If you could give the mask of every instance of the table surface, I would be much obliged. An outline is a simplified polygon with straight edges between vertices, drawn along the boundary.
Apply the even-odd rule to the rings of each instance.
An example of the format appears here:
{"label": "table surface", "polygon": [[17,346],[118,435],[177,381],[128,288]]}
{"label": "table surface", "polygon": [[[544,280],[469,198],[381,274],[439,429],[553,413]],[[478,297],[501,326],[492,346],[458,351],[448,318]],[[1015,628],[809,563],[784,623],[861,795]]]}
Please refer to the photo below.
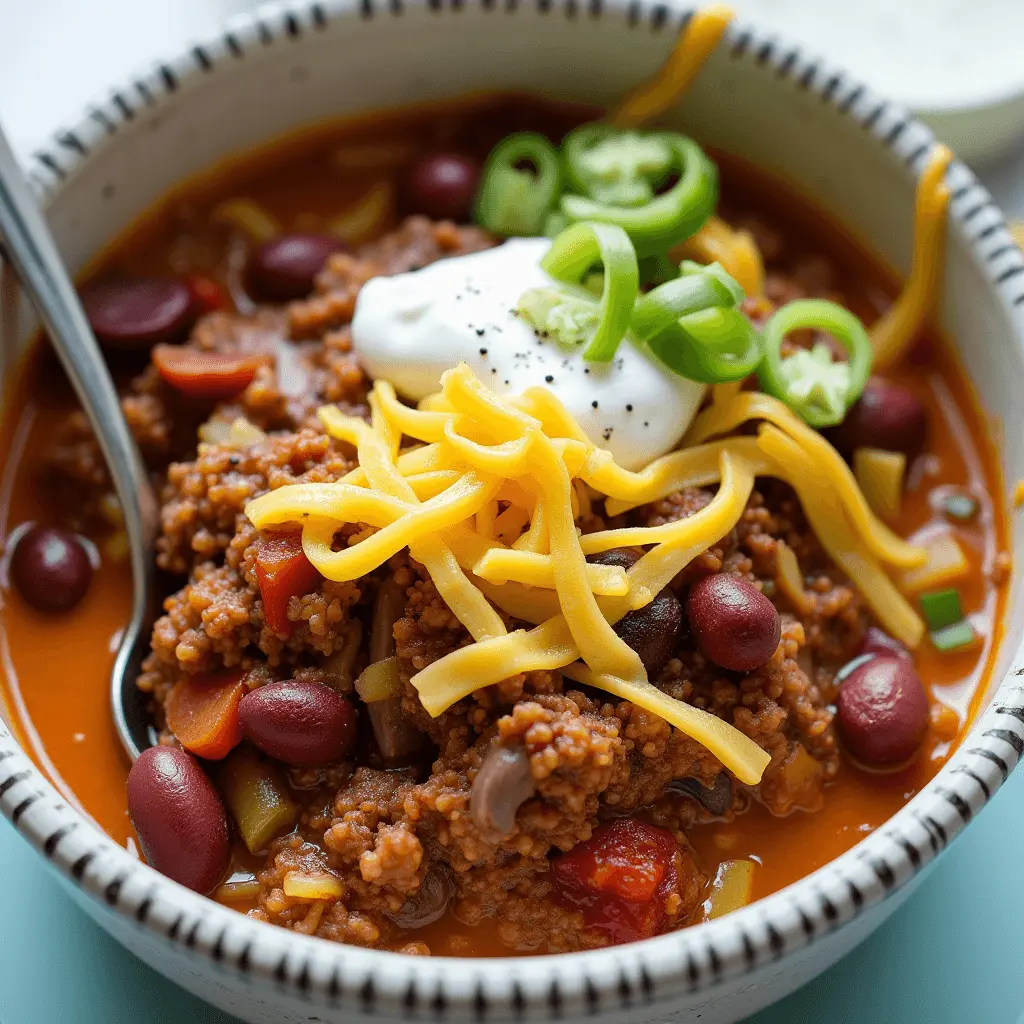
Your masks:
{"label": "table surface", "polygon": [[[900,1024],[904,1022],[1024,1024],[1024,977],[1018,953],[1024,946],[1024,882],[1019,845],[1024,829],[1024,770],[1016,774],[944,857],[913,899],[852,955],[794,995],[751,1019],[750,1024]],[[182,992],[117,945],[70,902],[38,858],[5,821],[0,821],[0,845],[5,911],[0,950],[0,1023],[5,1024],[51,1024],[69,1016],[78,1024],[130,1024],[233,1024],[233,1020]],[[250,0],[102,0],[87,4],[84,0],[0,0],[0,111],[17,147],[24,153],[58,122],[68,122],[88,99],[121,74],[155,56],[154,39],[163,51],[209,29],[224,15],[252,5]],[[1007,211],[1024,216],[1024,155],[1021,151],[982,175]],[[66,83],[74,81],[79,95],[70,95]]]}

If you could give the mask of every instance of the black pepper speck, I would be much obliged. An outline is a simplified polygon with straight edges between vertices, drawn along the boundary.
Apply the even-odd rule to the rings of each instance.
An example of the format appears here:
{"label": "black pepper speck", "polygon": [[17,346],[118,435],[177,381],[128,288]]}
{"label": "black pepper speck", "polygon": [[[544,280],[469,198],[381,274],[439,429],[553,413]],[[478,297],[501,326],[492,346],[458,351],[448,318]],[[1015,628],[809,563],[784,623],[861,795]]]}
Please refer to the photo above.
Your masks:
{"label": "black pepper speck", "polygon": [[485,329],[479,327],[475,329],[477,335],[482,337],[485,333]]}
{"label": "black pepper speck", "polygon": [[545,378],[546,383],[552,383],[554,379],[553,375],[547,374]]}
{"label": "black pepper speck", "polygon": [[484,347],[485,348],[480,348],[479,352],[481,356],[486,356],[488,352],[488,349]]}
{"label": "black pepper speck", "polygon": [[593,400],[592,403],[592,408],[597,409],[599,404],[597,400]]}
{"label": "black pepper speck", "polygon": [[628,412],[632,412],[633,410],[633,405],[631,404],[627,404],[626,407],[626,411]]}

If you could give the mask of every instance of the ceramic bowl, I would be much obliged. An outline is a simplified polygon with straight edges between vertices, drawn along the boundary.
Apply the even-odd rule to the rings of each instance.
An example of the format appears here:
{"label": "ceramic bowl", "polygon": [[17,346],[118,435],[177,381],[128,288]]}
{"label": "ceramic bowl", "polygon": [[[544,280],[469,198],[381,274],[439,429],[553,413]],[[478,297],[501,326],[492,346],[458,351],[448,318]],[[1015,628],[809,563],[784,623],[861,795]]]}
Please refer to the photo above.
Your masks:
{"label": "ceramic bowl", "polygon": [[[860,942],[911,893],[928,868],[999,787],[1024,751],[1024,603],[1014,579],[1005,641],[985,709],[955,755],[931,783],[889,822],[842,857],[781,892],[717,921],[636,944],[583,953],[499,960],[420,958],[337,945],[261,924],[187,891],[140,863],[67,805],[0,724],[0,807],[88,913],[142,959],[180,984],[253,1024],[417,1020],[486,1021],[567,1019],[736,1021],[806,982]],[[262,8],[215,37],[123,83],[32,158],[30,169],[68,262],[76,269],[171,186],[220,159],[312,121],[490,89],[526,89],[605,106],[656,69],[667,56],[687,15],[679,9],[627,0],[301,0],[295,4]],[[893,266],[907,269],[914,183],[934,141],[928,130],[842,72],[759,29],[740,24],[731,29],[673,120],[703,141],[768,169],[823,205]],[[1011,241],[999,211],[966,167],[957,164],[948,173],[953,196],[941,315],[990,414],[1002,421],[1005,479],[1024,477],[1024,427],[1019,416],[1019,383],[1024,377],[1024,258]],[[32,326],[6,289],[6,363],[28,339]]]}

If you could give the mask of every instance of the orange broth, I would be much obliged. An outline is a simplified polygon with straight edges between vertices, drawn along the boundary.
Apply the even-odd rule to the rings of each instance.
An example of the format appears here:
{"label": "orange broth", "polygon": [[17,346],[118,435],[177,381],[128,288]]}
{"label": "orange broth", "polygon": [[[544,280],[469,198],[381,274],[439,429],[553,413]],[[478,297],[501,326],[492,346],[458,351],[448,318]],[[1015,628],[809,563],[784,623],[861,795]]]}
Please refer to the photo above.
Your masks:
{"label": "orange broth", "polygon": [[[956,737],[941,739],[934,728],[913,764],[891,773],[867,772],[845,761],[820,810],[776,818],[756,802],[733,821],[694,826],[689,835],[711,875],[720,860],[744,857],[756,860],[755,898],[777,891],[841,854],[890,817],[939,770],[983,700],[1000,633],[1006,590],[991,581],[999,554],[1009,551],[1004,489],[988,422],[950,346],[931,335],[925,360],[888,375],[910,386],[926,404],[930,416],[928,453],[912,465],[897,532],[905,537],[936,518],[935,486],[967,490],[981,505],[975,520],[952,528],[970,562],[970,573],[957,584],[982,644],[967,652],[942,654],[925,641],[914,659],[933,704],[944,704],[956,718]],[[568,127],[586,116],[582,110],[485,96],[460,103],[316,128],[222,165],[167,196],[94,262],[91,273],[130,268],[133,273],[199,272],[229,283],[232,272],[221,230],[209,226],[209,210],[232,194],[250,197],[291,228],[314,228],[365,193],[380,172],[341,170],[338,158],[354,141],[396,143],[415,150],[466,137],[467,122],[506,132],[536,118]],[[5,561],[0,576],[0,701],[22,744],[62,793],[119,843],[135,849],[124,786],[128,765],[113,729],[108,706],[109,677],[120,633],[129,615],[131,584],[126,564],[103,559],[85,600],[67,615],[52,617],[33,611],[8,584]],[[7,550],[13,529],[29,520],[60,521],[60,511],[37,483],[37,464],[74,400],[52,357],[37,345],[7,385],[0,480],[0,541]],[[800,197],[737,160],[717,154],[726,207],[758,212],[784,227],[787,238],[810,253],[825,253],[835,263],[848,305],[869,323],[897,292],[897,281],[851,237]],[[489,926],[468,927],[448,915],[418,933],[436,953],[508,956]]]}

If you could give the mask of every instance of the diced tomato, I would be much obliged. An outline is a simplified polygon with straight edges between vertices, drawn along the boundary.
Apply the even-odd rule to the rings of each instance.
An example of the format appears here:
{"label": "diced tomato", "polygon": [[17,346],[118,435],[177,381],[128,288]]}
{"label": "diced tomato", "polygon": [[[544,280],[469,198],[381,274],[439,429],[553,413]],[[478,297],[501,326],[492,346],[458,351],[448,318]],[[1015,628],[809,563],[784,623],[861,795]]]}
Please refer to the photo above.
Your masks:
{"label": "diced tomato", "polygon": [[268,626],[278,634],[289,636],[294,625],[286,616],[290,597],[306,594],[315,587],[321,576],[303,553],[300,533],[264,533],[258,542],[255,570],[264,607],[264,617]]}
{"label": "diced tomato", "polygon": [[679,851],[674,837],[667,830],[623,817],[599,827],[589,840],[553,861],[552,874],[556,899],[566,905],[582,911],[587,927],[596,930],[616,944],[657,935],[666,917],[665,901],[678,887],[677,855]]}
{"label": "diced tomato", "polygon": [[181,346],[161,344],[154,347],[151,354],[153,362],[163,379],[172,387],[191,397],[211,399],[228,398],[243,390],[252,380],[258,368],[271,360],[269,355],[257,353],[222,353],[203,351]]}
{"label": "diced tomato", "polygon": [[204,674],[188,677],[176,683],[168,695],[165,706],[167,724],[184,748],[199,757],[210,760],[223,759],[243,738],[239,704],[246,691],[241,670],[229,670],[220,673]]}
{"label": "diced tomato", "polygon": [[200,315],[227,308],[228,302],[224,289],[218,282],[208,277],[196,274],[185,277],[185,283],[191,294],[196,313]]}

